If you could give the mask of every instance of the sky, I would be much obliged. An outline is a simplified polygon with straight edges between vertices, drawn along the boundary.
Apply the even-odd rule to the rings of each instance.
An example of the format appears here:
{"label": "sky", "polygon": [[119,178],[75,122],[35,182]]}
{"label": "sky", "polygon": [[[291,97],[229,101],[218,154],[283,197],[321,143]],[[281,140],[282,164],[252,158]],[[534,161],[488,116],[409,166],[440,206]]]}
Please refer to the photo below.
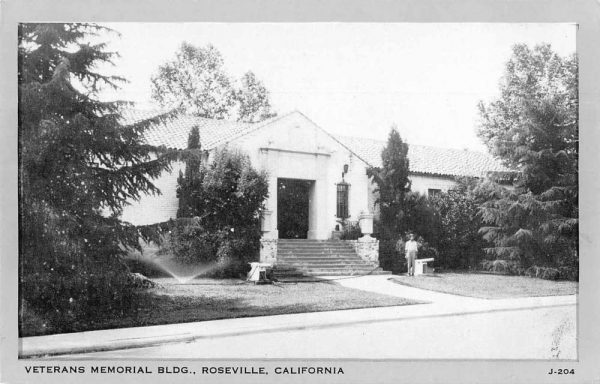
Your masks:
{"label": "sky", "polygon": [[226,71],[237,80],[247,71],[253,71],[270,92],[272,105],[280,115],[298,109],[329,133],[385,140],[395,123],[404,141],[415,144],[485,151],[485,147],[476,134],[479,100],[489,101],[498,96],[499,82],[514,44],[523,43],[532,46],[548,42],[562,57],[576,52],[576,26],[572,24],[495,24],[462,23],[458,24],[400,23],[110,23],[105,25],[121,33],[105,35],[109,50],[117,51],[120,55],[111,71],[130,80],[117,92],[106,91],[100,97],[105,100],[133,100],[139,109],[153,109],[158,107],[150,98],[150,79],[160,65],[172,59],[183,40],[197,46],[214,45],[223,55]]}

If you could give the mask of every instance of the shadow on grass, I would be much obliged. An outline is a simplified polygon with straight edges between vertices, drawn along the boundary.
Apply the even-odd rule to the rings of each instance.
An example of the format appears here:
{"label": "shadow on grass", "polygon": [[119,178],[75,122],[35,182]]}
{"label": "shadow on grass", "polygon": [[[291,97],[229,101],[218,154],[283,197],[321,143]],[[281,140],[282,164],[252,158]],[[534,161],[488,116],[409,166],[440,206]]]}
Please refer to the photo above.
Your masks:
{"label": "shadow on grass", "polygon": [[186,284],[169,283],[159,280],[160,287],[138,292],[131,300],[132,305],[126,308],[97,308],[91,312],[79,314],[73,322],[53,324],[48,322],[41,326],[45,316],[39,316],[29,311],[24,313],[20,337],[62,333],[191,322],[238,318],[365,308],[405,305],[419,303],[407,299],[344,288],[333,281],[323,280],[316,282],[301,282],[277,283],[273,285],[257,285],[234,280],[224,281],[216,285],[213,281],[200,279]]}
{"label": "shadow on grass", "polygon": [[76,321],[68,323],[61,322],[53,323],[44,319],[51,317],[43,314],[38,314],[28,310],[23,313],[20,337],[34,336],[108,329],[134,327],[200,321],[236,317],[245,317],[243,299],[237,298],[216,299],[210,298],[201,298],[191,295],[176,295],[141,292],[134,297],[135,305],[125,308],[96,308],[92,311],[78,315]]}

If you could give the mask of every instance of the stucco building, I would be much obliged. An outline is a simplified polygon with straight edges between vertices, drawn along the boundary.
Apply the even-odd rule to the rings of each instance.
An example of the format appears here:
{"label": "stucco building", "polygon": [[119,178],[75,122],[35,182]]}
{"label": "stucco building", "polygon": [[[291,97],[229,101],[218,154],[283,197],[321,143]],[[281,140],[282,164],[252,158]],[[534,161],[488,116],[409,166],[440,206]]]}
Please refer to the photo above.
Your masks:
{"label": "stucco building", "polygon": [[[186,148],[189,132],[194,125],[199,127],[202,150],[208,151],[208,161],[217,148],[227,145],[239,148],[247,153],[255,167],[266,170],[269,176],[269,197],[265,203],[266,213],[263,222],[263,242],[267,249],[262,258],[271,259],[276,257],[277,239],[289,237],[288,232],[279,230],[286,224],[278,222],[279,210],[286,208],[279,206],[278,190],[287,183],[302,181],[307,191],[306,202],[308,209],[306,233],[299,237],[315,240],[329,240],[341,217],[357,222],[361,214],[376,213],[374,186],[367,175],[367,168],[381,165],[381,153],[386,141],[332,135],[298,111],[290,113],[261,122],[252,124],[185,116],[181,116],[167,123],[154,126],[145,135],[150,144],[182,149]],[[473,151],[409,145],[410,178],[413,190],[425,194],[433,194],[447,190],[455,184],[454,177],[463,176],[484,177],[488,171],[504,171],[504,167],[487,154]],[[126,207],[123,213],[123,219],[137,225],[142,225],[163,222],[176,217],[178,202],[176,195],[177,177],[185,164],[175,163],[171,173],[164,174],[154,182],[163,193],[158,196],[146,196]],[[133,121],[150,117],[153,113],[136,111],[129,114],[126,119]]]}

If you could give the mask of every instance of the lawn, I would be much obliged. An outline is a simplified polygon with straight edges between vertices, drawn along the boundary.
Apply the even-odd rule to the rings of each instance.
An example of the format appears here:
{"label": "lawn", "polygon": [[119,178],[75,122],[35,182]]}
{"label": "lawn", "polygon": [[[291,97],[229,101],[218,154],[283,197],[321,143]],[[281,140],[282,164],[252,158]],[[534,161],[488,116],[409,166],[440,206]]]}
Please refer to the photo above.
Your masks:
{"label": "lawn", "polygon": [[103,310],[89,314],[85,319],[65,325],[60,330],[43,324],[42,319],[25,312],[22,324],[21,336],[25,336],[104,329],[190,322],[222,319],[335,310],[419,304],[417,301],[347,288],[330,281],[291,283],[272,285],[256,285],[239,280],[197,279],[188,284],[178,284],[175,279],[165,278],[152,279],[161,285],[140,293],[135,307],[124,313],[116,313]]}
{"label": "lawn", "polygon": [[405,276],[392,276],[392,282],[418,288],[464,296],[490,299],[494,299],[541,296],[569,295],[578,293],[578,283],[570,281],[553,281],[523,276],[512,276],[477,273],[442,273],[433,275]]}

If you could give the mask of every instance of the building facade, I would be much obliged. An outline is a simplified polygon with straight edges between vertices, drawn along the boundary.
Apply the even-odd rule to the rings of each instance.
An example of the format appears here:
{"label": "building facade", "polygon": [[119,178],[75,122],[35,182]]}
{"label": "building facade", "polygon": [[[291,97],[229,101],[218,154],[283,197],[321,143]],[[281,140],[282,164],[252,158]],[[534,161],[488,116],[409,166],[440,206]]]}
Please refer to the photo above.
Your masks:
{"label": "building facade", "polygon": [[[194,125],[199,127],[202,150],[208,151],[208,162],[217,148],[224,146],[233,146],[247,153],[255,167],[267,171],[269,178],[269,192],[262,224],[264,248],[272,249],[279,238],[290,238],[289,230],[279,230],[286,226],[280,220],[280,211],[288,208],[281,205],[280,196],[286,186],[302,185],[306,192],[306,218],[305,233],[299,234],[301,238],[324,240],[332,238],[341,221],[358,221],[361,216],[376,213],[374,186],[367,175],[367,168],[381,166],[381,151],[385,145],[385,141],[331,135],[300,112],[295,111],[260,123],[252,124],[213,120],[189,116],[181,116],[169,122],[155,126],[146,133],[146,140],[151,144],[180,149],[186,148],[189,132]],[[449,190],[456,183],[455,178],[460,176],[483,177],[488,171],[502,171],[506,169],[485,153],[461,150],[409,145],[408,155],[410,171],[411,190],[430,195]],[[121,218],[136,225],[144,225],[162,222],[176,218],[178,203],[176,195],[177,177],[185,165],[181,163],[174,163],[170,173],[166,172],[154,182],[163,194],[156,196],[145,196],[125,208]],[[131,121],[152,117],[151,113],[133,112],[125,118]],[[263,259],[274,258],[272,250],[266,252]]]}

